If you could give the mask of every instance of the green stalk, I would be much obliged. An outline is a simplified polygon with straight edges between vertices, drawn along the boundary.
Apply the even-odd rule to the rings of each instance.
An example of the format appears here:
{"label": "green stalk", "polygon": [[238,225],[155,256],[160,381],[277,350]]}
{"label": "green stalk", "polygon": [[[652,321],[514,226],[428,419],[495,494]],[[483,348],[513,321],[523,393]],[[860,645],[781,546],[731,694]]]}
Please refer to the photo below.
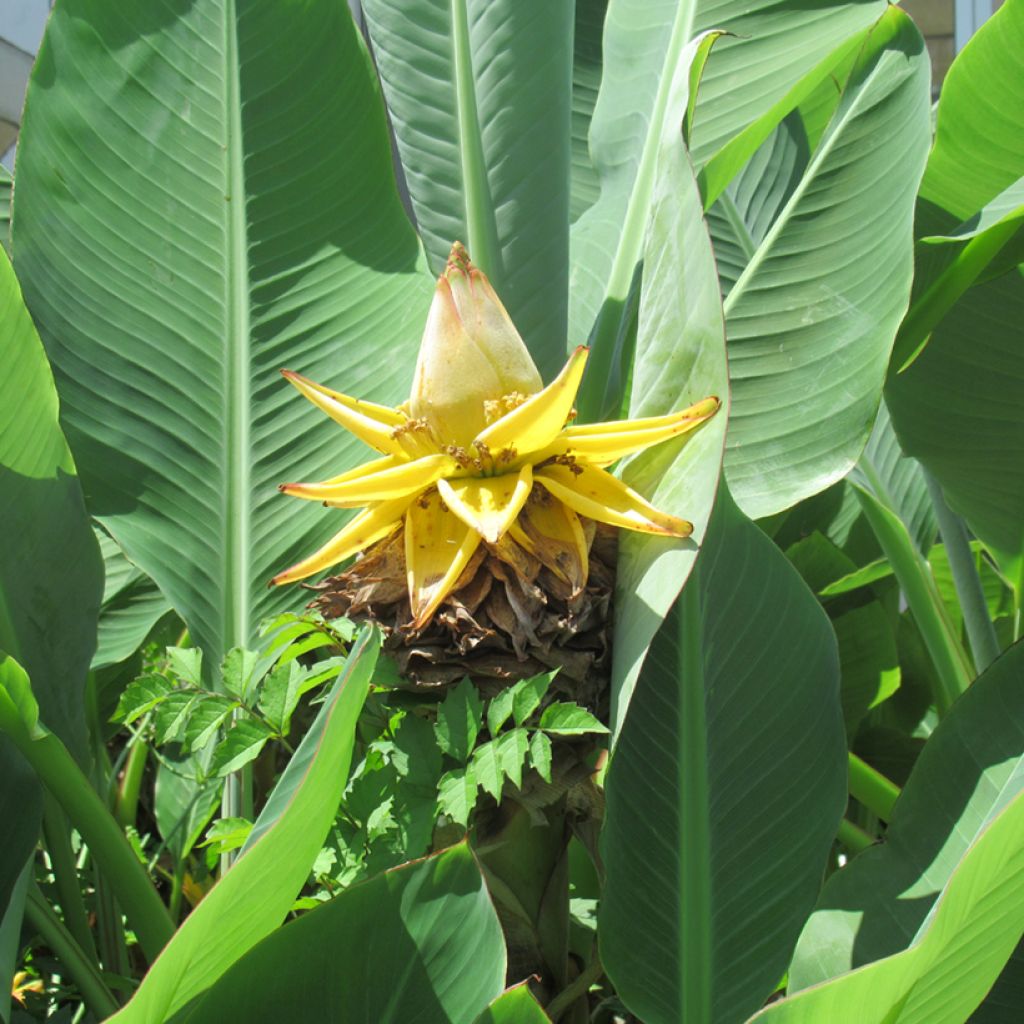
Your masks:
{"label": "green stalk", "polygon": [[848,820],[844,818],[840,823],[837,835],[838,840],[850,853],[855,855],[875,844],[876,840],[868,833]]}
{"label": "green stalk", "polygon": [[102,1020],[115,1014],[120,1008],[104,981],[97,967],[90,960],[40,893],[34,884],[29,887],[25,907],[25,915],[30,924],[36,929],[74,980],[85,1003],[98,1020]]}
{"label": "green stalk", "polygon": [[9,734],[48,790],[62,807],[87,844],[96,862],[108,880],[137,935],[146,957],[152,961],[171,937],[174,930],[170,917],[148,875],[113,817],[60,739],[49,732],[30,734],[19,721],[9,722],[4,715],[0,725]]}
{"label": "green stalk", "polygon": [[999,656],[1000,648],[994,626],[989,615],[984,593],[964,522],[947,505],[941,487],[926,470],[924,474],[932,504],[935,510],[941,537],[945,547],[961,609],[977,672],[981,673]]}
{"label": "green stalk", "polygon": [[[857,486],[857,495],[868,522],[894,571],[935,667],[938,683],[934,697],[938,713],[943,716],[959,695],[967,689],[973,677],[969,661],[945,609],[927,564],[915,547],[904,524],[896,515],[867,490]],[[872,486],[876,485],[871,468],[862,465],[862,469]]]}
{"label": "green stalk", "polygon": [[466,0],[451,0],[451,10],[457,110],[468,250],[474,263],[483,270],[500,294],[504,275],[496,221],[490,191],[483,148],[472,63]]}
{"label": "green stalk", "polygon": [[850,751],[848,755],[849,777],[849,793],[876,816],[886,822],[890,820],[893,807],[900,793],[900,788],[856,755]]}
{"label": "green stalk", "polygon": [[54,875],[55,885],[63,914],[64,923],[81,950],[95,961],[97,956],[95,947],[80,889],[76,860],[71,845],[68,823],[63,811],[50,794],[46,792],[43,825],[44,840]]}
{"label": "green stalk", "polygon": [[136,825],[139,795],[149,751],[148,745],[140,739],[133,739],[125,764],[123,778],[116,797],[114,812],[115,817],[122,828]]}

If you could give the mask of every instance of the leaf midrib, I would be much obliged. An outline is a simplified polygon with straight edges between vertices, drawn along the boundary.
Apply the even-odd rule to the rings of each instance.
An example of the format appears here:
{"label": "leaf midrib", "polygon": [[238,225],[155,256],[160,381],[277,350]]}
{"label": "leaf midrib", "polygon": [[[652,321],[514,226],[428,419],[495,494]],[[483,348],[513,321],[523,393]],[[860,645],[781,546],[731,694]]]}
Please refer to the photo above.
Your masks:
{"label": "leaf midrib", "polygon": [[244,168],[243,161],[236,0],[224,0],[225,112],[224,174],[226,265],[225,282],[225,311],[226,331],[224,361],[226,406],[224,420],[224,515],[225,551],[221,596],[223,620],[220,636],[222,652],[248,641],[250,613],[249,587],[251,574],[250,544],[251,430],[248,384],[250,372],[250,322]]}
{"label": "leaf midrib", "polygon": [[847,126],[856,119],[874,80],[881,71],[884,55],[883,51],[871,70],[859,84],[858,91],[843,113],[830,124],[830,129],[820,143],[799,182],[726,298],[723,305],[727,317],[741,298],[750,279],[755,276],[774,246],[777,239],[787,227],[791,217],[840,139],[844,137]]}

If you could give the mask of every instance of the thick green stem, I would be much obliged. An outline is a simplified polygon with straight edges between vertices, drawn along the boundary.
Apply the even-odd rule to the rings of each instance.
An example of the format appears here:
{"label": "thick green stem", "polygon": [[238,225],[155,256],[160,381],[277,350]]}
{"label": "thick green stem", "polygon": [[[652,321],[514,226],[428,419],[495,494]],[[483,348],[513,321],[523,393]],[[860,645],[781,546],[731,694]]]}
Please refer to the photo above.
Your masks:
{"label": "thick green stem", "polygon": [[490,193],[479,118],[468,25],[467,0],[451,0],[452,31],[457,108],[463,191],[467,234],[466,242],[472,261],[486,273],[500,294],[504,276],[495,213]]}
{"label": "thick green stem", "polygon": [[76,861],[71,845],[68,823],[63,811],[51,795],[46,793],[43,832],[46,849],[49,856],[65,925],[83,952],[96,960],[97,955],[84,904],[82,898]]}
{"label": "thick green stem", "polygon": [[977,671],[980,675],[998,656],[1000,648],[995,629],[989,614],[981,581],[963,520],[948,507],[942,489],[929,473],[925,472],[925,478],[952,573]]}
{"label": "thick green stem", "polygon": [[592,960],[569,985],[555,996],[545,1008],[546,1014],[554,1024],[558,1024],[559,1019],[580,999],[584,998],[591,988],[603,975],[603,967],[596,951]]}
{"label": "thick green stem", "polygon": [[135,931],[146,957],[153,960],[173,934],[173,925],[160,897],[117,823],[60,739],[51,733],[28,735],[23,729],[15,728],[8,732],[48,790],[61,805],[89,848],[93,857],[109,882]]}
{"label": "thick green stem", "polygon": [[[857,495],[865,516],[896,576],[935,667],[938,684],[934,696],[938,713],[943,716],[959,695],[967,689],[973,677],[969,661],[946,611],[927,564],[915,547],[903,522],[867,490],[857,487]],[[870,482],[871,471],[862,467]]]}
{"label": "thick green stem", "polygon": [[117,793],[114,814],[121,827],[135,826],[136,822],[140,790],[149,751],[148,744],[136,738],[132,743],[125,762],[123,777]]}
{"label": "thick green stem", "polygon": [[900,788],[852,752],[848,754],[849,768],[849,793],[879,818],[886,822],[890,820],[893,806],[900,793]]}
{"label": "thick green stem", "polygon": [[859,853],[875,844],[876,839],[859,827],[846,819],[843,819],[840,823],[837,836],[838,841],[853,855]]}
{"label": "thick green stem", "polygon": [[35,886],[31,885],[27,894],[25,909],[25,917],[37,931],[65,968],[75,983],[85,1003],[97,1018],[101,1020],[113,1015],[119,1010],[118,1004],[104,982],[97,967],[84,952]]}

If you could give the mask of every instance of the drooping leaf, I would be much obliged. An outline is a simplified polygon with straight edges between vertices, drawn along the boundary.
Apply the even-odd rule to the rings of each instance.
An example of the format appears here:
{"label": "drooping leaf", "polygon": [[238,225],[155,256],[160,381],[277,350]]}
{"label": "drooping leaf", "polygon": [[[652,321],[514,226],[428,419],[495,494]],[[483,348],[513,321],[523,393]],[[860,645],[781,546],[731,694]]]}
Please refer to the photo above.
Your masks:
{"label": "drooping leaf", "polygon": [[886,401],[902,448],[925,466],[942,487],[949,506],[963,517],[974,534],[992,551],[1001,569],[1020,594],[1024,585],[1024,372],[1021,368],[1019,334],[1024,311],[1024,275],[1016,269],[995,280],[971,288],[945,318],[918,359],[903,372],[891,375],[886,386]]}
{"label": "drooping leaf", "polygon": [[295,1017],[297,993],[301,993],[302,1013],[309,1020],[367,1024],[471,1024],[503,987],[505,970],[505,952],[501,929],[478,866],[467,845],[463,844],[384,874],[353,887],[269,936],[229,970],[193,1008],[174,1018],[175,1024],[218,1024],[226,1020],[287,1020]]}
{"label": "drooping leaf", "polygon": [[1024,692],[1019,684],[1024,666],[1024,645],[1018,643],[976,680],[945,717],[928,740],[894,809],[884,844],[869,849],[831,877],[803,933],[790,969],[791,987],[799,990],[910,947],[938,897],[983,831],[1003,809],[1024,790]]}
{"label": "drooping leaf", "polygon": [[282,365],[355,395],[391,403],[405,399],[430,290],[420,249],[394,188],[385,116],[368,55],[345,6],[329,0],[238,7],[215,0],[171,0],[169,6],[112,7],[103,0],[70,0],[53,11],[30,84],[19,146],[19,182],[12,236],[27,299],[55,368],[65,424],[79,464],[91,510],[180,612],[212,670],[231,646],[251,646],[260,620],[297,602],[293,592],[265,587],[268,578],[338,530],[341,515],[281,497],[274,485],[288,479],[323,479],[363,460],[361,445],[301,399],[277,374]]}
{"label": "drooping leaf", "polygon": [[214,775],[223,777],[239,770],[258,756],[263,747],[273,734],[270,728],[261,721],[249,718],[238,718],[231,726],[213,753],[210,764],[210,772]]}
{"label": "drooping leaf", "polygon": [[888,1024],[962,1024],[981,1002],[1020,939],[1020,923],[1024,908],[1024,795],[1018,794],[983,830],[971,844],[935,906],[909,948],[777,1002],[751,1019],[751,1024]]}
{"label": "drooping leaf", "polygon": [[685,542],[624,532],[620,539],[614,630],[612,686],[612,727],[618,732],[646,649],[690,572],[710,514],[720,471],[729,406],[723,314],[713,255],[693,172],[678,130],[689,100],[690,63],[679,65],[658,147],[649,232],[644,253],[644,274],[629,413],[633,417],[652,416],[683,408],[709,395],[717,395],[723,404],[716,416],[685,441],[662,445],[625,460],[621,477],[658,507],[694,523],[693,535]]}
{"label": "drooping leaf", "polygon": [[564,3],[523,4],[517,0],[435,0],[400,6],[383,0],[364,0],[363,7],[415,216],[434,273],[442,272],[453,241],[461,240],[491,280],[546,380],[561,370],[565,355],[569,208],[571,73],[573,49],[573,5]]}
{"label": "drooping leaf", "polygon": [[914,199],[929,140],[928,59],[917,27],[897,8],[891,6],[874,30],[826,132],[790,198],[725,300],[732,403],[725,470],[738,505],[754,518],[778,512],[843,477],[857,460],[874,420],[891,346],[910,296]]}
{"label": "drooping leaf", "polygon": [[602,962],[629,1010],[650,1024],[676,1024],[679,1020],[736,1021],[758,1008],[782,976],[801,927],[816,898],[824,865],[846,801],[846,750],[839,704],[838,659],[830,624],[809,590],[775,546],[737,510],[723,489],[693,575],[653,642],[609,768],[606,784],[608,807],[603,843],[607,880],[599,917]]}
{"label": "drooping leaf", "polygon": [[238,859],[186,920],[149,971],[127,1006],[110,1020],[123,1024],[163,1021],[211,986],[227,969],[282,922],[302,886],[333,820],[347,779],[355,737],[355,724],[368,692],[380,644],[379,635],[368,628],[354,644],[347,665],[272,792]]}

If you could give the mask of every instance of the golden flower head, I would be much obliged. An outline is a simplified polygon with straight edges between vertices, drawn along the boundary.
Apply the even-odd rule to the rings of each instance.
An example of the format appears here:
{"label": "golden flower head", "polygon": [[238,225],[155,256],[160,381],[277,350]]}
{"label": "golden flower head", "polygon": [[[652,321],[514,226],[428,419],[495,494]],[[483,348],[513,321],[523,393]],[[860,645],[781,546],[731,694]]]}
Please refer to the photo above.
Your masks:
{"label": "golden flower head", "polygon": [[716,412],[720,401],[711,396],[680,412],[645,419],[575,426],[573,405],[589,351],[579,346],[557,378],[545,388],[522,340],[484,274],[471,264],[464,248],[456,242],[437,286],[423,336],[410,401],[395,409],[347,397],[287,370],[282,373],[303,395],[382,456],[324,483],[282,484],[284,493],[341,508],[363,509],[322,549],[273,578],[275,585],[301,580],[370,547],[403,525],[408,588],[414,628],[423,627],[455,585],[481,542],[496,546],[507,533],[529,551],[538,537],[551,539],[572,555],[570,575],[578,586],[586,581],[587,547],[579,516],[627,529],[674,537],[688,537],[692,524],[661,511],[605,470],[621,457],[693,430]]}

